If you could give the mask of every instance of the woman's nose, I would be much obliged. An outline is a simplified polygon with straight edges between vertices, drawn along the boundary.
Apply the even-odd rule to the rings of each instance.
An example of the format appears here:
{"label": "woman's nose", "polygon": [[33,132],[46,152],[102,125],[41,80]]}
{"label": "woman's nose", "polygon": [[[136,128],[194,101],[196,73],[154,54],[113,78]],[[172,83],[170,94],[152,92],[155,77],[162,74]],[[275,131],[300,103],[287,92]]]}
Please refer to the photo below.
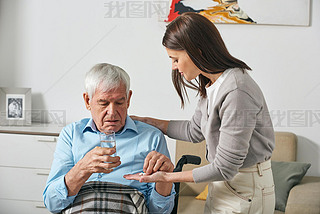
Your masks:
{"label": "woman's nose", "polygon": [[173,62],[172,63],[172,70],[174,70],[178,69],[177,63]]}

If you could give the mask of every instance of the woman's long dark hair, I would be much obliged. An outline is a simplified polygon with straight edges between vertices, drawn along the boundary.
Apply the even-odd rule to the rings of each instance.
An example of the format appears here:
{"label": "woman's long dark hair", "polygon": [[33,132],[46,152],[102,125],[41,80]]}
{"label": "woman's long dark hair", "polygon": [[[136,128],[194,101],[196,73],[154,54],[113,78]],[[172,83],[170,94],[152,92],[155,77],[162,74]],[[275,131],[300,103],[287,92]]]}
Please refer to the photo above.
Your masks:
{"label": "woman's long dark hair", "polygon": [[[242,61],[234,57],[229,53],[219,32],[212,22],[203,16],[197,13],[187,12],[178,17],[168,25],[165,34],[163,38],[162,43],[166,48],[174,50],[185,50],[193,62],[201,71],[212,74],[221,73],[230,68],[238,68],[250,70],[252,69]],[[186,87],[197,90],[201,97],[205,98],[207,96],[205,87],[210,81],[209,79],[201,74],[198,76],[197,85],[190,81],[186,81],[176,70],[172,70],[172,80],[176,90],[181,100],[181,107],[183,108],[185,103],[184,98],[188,96],[186,89]]]}

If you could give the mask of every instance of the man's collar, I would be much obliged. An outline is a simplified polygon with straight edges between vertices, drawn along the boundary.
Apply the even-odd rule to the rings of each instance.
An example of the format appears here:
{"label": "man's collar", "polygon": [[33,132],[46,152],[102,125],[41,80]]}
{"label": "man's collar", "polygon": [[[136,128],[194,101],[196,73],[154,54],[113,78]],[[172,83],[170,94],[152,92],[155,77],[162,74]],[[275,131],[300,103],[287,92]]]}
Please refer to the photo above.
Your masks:
{"label": "man's collar", "polygon": [[126,120],[125,126],[124,127],[120,132],[119,134],[121,135],[123,133],[127,130],[129,130],[129,129],[134,131],[134,132],[138,133],[138,131],[136,125],[132,119],[127,115]]}
{"label": "man's collar", "polygon": [[90,118],[83,130],[83,133],[88,130],[94,132],[99,132],[97,129],[95,124],[92,118]]}
{"label": "man's collar", "polygon": [[[122,130],[116,133],[117,134],[121,135],[122,134],[127,130],[129,130],[129,129],[134,131],[134,132],[138,133],[137,127],[136,126],[133,120],[127,115],[126,120],[125,126],[124,126]],[[90,119],[87,123],[83,130],[84,133],[87,129],[88,130],[95,132],[99,132],[99,130],[97,129],[95,124],[92,118],[90,118]]]}

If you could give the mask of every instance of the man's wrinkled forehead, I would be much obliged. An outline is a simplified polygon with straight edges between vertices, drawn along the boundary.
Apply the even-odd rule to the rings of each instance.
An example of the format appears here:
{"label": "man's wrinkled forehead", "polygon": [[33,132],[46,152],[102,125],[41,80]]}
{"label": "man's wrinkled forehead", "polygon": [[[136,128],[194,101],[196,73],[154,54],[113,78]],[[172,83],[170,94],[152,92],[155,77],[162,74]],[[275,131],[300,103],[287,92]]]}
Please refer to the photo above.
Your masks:
{"label": "man's wrinkled forehead", "polygon": [[99,84],[99,85],[96,89],[94,95],[97,94],[111,95],[114,94],[123,94],[123,97],[127,98],[126,88],[124,84],[122,84],[116,85],[110,88],[111,87],[107,88],[103,87],[103,85]]}

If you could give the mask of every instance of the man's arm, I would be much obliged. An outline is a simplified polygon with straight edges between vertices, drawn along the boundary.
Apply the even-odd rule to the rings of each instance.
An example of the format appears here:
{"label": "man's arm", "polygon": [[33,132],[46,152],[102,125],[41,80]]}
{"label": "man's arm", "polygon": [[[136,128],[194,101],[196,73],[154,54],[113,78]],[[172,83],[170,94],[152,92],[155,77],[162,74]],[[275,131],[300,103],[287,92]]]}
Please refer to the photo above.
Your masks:
{"label": "man's arm", "polygon": [[[51,169],[43,195],[45,205],[50,211],[55,213],[59,212],[72,203],[76,195],[84,183],[93,172],[89,172],[83,169],[87,168],[87,170],[93,168],[88,168],[89,165],[87,164],[89,159],[93,160],[94,156],[92,155],[100,152],[100,154],[109,154],[113,153],[106,148],[96,148],[87,153],[87,155],[80,161],[76,165],[74,162],[72,150],[72,135],[73,127],[70,125],[63,129],[61,133],[57,144],[53,162],[51,168]],[[111,171],[103,168],[110,168],[120,164],[119,157],[115,160],[116,159],[108,159],[111,157],[105,156],[100,158],[101,162],[108,161],[118,161],[112,164],[116,165],[110,165],[110,163],[101,163],[99,164],[91,162],[91,166],[100,167],[101,172],[107,173]]]}
{"label": "man's arm", "polygon": [[[158,171],[171,172],[173,172],[174,166],[171,161],[168,157],[158,152],[154,151],[151,151],[147,156],[145,160],[144,165],[143,171],[148,175]],[[156,190],[160,195],[165,196],[169,196],[171,193],[172,187],[172,183],[156,182]]]}
{"label": "man's arm", "polygon": [[109,156],[116,152],[114,148],[106,148],[96,147],[86,154],[84,158],[79,161],[66,175],[64,179],[65,179],[65,184],[67,188],[68,192],[68,196],[72,196],[77,194],[83,185],[93,173],[109,173],[113,171],[113,168],[118,166],[121,164],[119,156],[113,157]]}
{"label": "man's arm", "polygon": [[[153,139],[154,143],[154,151],[150,152],[145,159],[143,171],[147,174],[150,174],[158,171],[163,172],[173,172],[174,167],[170,159],[170,155],[168,150],[166,141],[164,136],[162,133],[155,138],[157,139]],[[150,213],[169,213],[173,210],[175,194],[173,183],[156,182],[152,186],[154,187],[150,193],[149,198],[149,205],[148,205]]]}
{"label": "man's arm", "polygon": [[44,203],[50,212],[57,213],[66,207],[71,203],[72,203],[75,197],[68,197],[67,187],[65,186],[64,177],[66,174],[74,165],[72,150],[72,140],[73,124],[71,124],[62,129],[56,147],[53,161],[51,167],[50,173],[48,177],[45,189],[43,193],[43,197]]}

